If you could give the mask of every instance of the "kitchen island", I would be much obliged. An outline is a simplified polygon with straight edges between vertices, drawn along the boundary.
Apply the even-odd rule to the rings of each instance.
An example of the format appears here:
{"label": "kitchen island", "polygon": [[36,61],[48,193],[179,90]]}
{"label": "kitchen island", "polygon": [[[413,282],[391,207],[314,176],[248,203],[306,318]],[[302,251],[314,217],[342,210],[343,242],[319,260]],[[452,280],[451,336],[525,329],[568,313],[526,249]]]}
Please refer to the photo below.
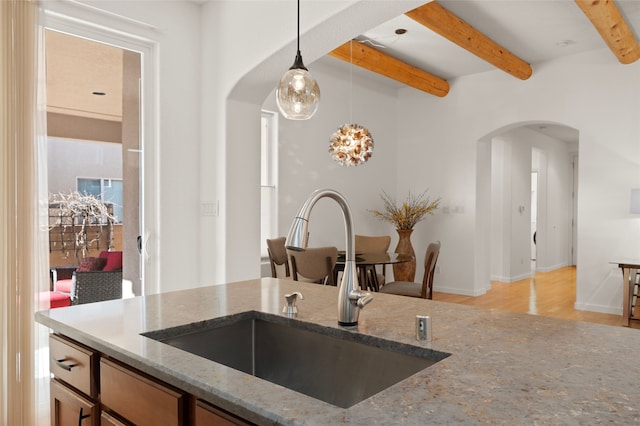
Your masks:
{"label": "kitchen island", "polygon": [[[58,333],[251,422],[258,424],[304,424],[311,425],[344,424],[591,424],[595,423],[636,424],[640,422],[640,393],[637,385],[640,369],[636,356],[640,351],[640,333],[634,329],[562,320],[406,297],[376,293],[373,301],[361,311],[358,326],[350,331],[452,354],[431,366],[347,409],[340,408],[145,337],[140,334],[249,311],[255,311],[281,315],[285,294],[300,291],[305,298],[297,304],[299,312],[297,320],[337,328],[337,288],[279,279],[264,278],[221,285],[57,309],[36,313],[36,320]],[[429,343],[415,340],[415,315],[431,315],[433,340]]]}

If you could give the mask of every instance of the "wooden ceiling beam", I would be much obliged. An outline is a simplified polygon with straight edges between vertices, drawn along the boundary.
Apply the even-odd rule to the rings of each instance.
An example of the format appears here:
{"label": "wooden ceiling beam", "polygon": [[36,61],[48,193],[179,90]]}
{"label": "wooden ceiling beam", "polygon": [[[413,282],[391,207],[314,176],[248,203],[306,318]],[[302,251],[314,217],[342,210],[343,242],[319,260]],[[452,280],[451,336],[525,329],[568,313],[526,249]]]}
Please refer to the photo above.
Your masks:
{"label": "wooden ceiling beam", "polygon": [[405,15],[421,24],[498,68],[522,80],[528,79],[532,74],[532,69],[530,65],[501,46],[460,18],[440,5],[437,1],[432,1],[408,12]]}
{"label": "wooden ceiling beam", "polygon": [[443,97],[447,95],[449,91],[449,85],[447,81],[416,67],[401,61],[383,52],[357,41],[349,41],[328,53],[334,57],[385,76],[392,79],[425,92],[439,97]]}
{"label": "wooden ceiling beam", "polygon": [[630,28],[613,0],[575,0],[576,4],[586,15],[610,49],[622,64],[629,64],[634,62],[640,58],[640,46],[633,32]]}

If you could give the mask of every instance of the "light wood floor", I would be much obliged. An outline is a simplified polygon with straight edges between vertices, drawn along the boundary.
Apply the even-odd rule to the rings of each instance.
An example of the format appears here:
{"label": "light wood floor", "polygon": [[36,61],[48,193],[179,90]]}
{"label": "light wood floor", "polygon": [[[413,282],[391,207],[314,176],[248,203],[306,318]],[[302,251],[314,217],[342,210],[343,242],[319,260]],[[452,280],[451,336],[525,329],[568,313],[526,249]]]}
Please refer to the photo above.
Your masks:
{"label": "light wood floor", "polygon": [[[621,316],[584,311],[574,309],[576,289],[576,267],[566,267],[550,272],[537,272],[533,278],[511,283],[492,282],[492,288],[484,295],[476,297],[434,292],[434,300],[495,309],[573,320],[597,323],[615,326],[621,326]],[[640,329],[640,321],[631,321],[630,327]]]}

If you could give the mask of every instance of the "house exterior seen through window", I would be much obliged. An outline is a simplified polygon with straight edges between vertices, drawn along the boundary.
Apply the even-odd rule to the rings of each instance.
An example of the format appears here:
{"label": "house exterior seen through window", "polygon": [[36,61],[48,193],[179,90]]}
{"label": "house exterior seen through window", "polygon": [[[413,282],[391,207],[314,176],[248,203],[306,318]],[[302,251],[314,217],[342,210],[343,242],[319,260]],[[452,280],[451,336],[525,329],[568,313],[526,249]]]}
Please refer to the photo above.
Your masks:
{"label": "house exterior seen through window", "polygon": [[122,179],[101,178],[77,178],[77,188],[78,192],[92,195],[106,203],[113,205],[113,213],[116,218],[116,223],[122,223],[123,213],[123,183]]}

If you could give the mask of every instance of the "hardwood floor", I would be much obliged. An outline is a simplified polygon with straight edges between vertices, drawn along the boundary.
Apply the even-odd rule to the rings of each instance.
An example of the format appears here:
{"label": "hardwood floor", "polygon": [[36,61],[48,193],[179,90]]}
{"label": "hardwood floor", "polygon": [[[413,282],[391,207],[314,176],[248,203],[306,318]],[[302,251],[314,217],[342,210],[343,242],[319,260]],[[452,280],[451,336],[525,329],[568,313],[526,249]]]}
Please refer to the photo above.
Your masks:
{"label": "hardwood floor", "polygon": [[[566,267],[550,272],[537,272],[533,278],[512,283],[492,282],[492,288],[484,295],[476,297],[434,292],[434,300],[522,313],[603,324],[615,326],[621,326],[621,316],[576,310],[574,308],[576,290],[576,267]],[[629,327],[640,329],[640,321],[632,321]]]}

